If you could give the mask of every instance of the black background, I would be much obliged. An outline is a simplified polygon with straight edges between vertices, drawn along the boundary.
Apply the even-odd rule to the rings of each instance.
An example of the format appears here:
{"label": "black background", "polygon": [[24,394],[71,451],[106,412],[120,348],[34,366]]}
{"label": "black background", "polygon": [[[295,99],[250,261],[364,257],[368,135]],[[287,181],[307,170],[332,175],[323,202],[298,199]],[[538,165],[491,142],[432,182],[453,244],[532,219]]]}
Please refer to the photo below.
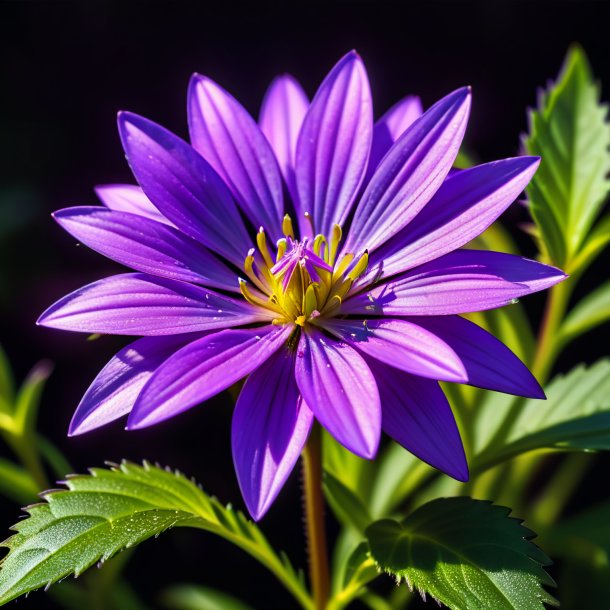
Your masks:
{"label": "black background", "polygon": [[[203,72],[223,84],[256,115],[268,82],[279,72],[291,72],[299,78],[310,95],[336,60],[352,47],[361,53],[369,71],[378,115],[406,93],[420,94],[426,107],[451,90],[469,83],[473,88],[473,109],[465,146],[483,161],[519,154],[519,134],[526,129],[526,108],[535,103],[537,88],[556,75],[569,44],[577,40],[585,47],[608,100],[610,89],[610,5],[604,2],[476,3],[301,2],[236,4],[226,0],[206,3],[1,2],[0,11],[0,205],[7,206],[0,229],[0,337],[21,379],[32,364],[45,356],[57,365],[43,401],[40,428],[64,450],[78,472],[107,460],[150,458],[196,476],[206,489],[225,501],[242,506],[230,460],[230,406],[224,395],[155,429],[126,433],[120,423],[82,437],[67,439],[65,433],[72,411],[95,374],[124,341],[110,337],[88,343],[82,336],[34,327],[36,316],[51,302],[83,284],[119,270],[116,265],[74,243],[48,216],[55,208],[95,203],[92,187],[100,183],[132,181],[115,130],[116,111],[127,109],[143,114],[186,137],[185,94],[191,72]],[[141,548],[128,569],[129,578],[152,605],[166,581],[181,580],[199,582],[234,592],[259,609],[292,609],[293,602],[260,566],[226,543],[196,532],[175,532]],[[262,524],[274,542],[291,553],[297,564],[305,565],[299,494],[299,476],[295,473]],[[561,370],[580,360],[591,361],[607,352],[609,332],[605,329],[580,340],[558,366]],[[578,502],[583,505],[603,496],[609,459],[601,458]],[[607,256],[585,278],[578,295],[607,277]],[[19,608],[44,608],[51,603],[41,593],[19,602]],[[0,515],[6,527],[18,516],[17,506],[2,500]],[[524,212],[516,207],[503,218],[516,234]],[[538,318],[543,297],[529,298],[531,318]],[[525,236],[518,237],[529,255],[534,249]]]}

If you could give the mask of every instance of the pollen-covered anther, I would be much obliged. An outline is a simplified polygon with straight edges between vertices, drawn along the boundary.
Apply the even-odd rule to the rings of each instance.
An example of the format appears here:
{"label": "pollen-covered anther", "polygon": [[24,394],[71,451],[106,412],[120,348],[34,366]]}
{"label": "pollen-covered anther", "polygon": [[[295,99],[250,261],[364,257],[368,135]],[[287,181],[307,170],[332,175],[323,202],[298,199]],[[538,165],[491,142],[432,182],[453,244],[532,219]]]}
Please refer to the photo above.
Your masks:
{"label": "pollen-covered anther", "polygon": [[[337,263],[337,256],[342,235],[341,226],[334,225],[329,237],[319,233],[312,238],[307,236],[298,241],[295,237],[291,216],[285,215],[281,228],[285,236],[277,241],[275,255],[270,251],[264,228],[260,228],[256,237],[257,249],[251,248],[245,260],[244,269],[248,278],[254,285],[251,290],[244,279],[240,283],[241,292],[250,303],[269,309],[279,316],[273,319],[274,324],[292,323],[302,327],[331,312],[334,316],[353,284],[364,272],[369,264],[367,250],[357,259],[353,253],[343,253]],[[313,224],[311,216],[306,213],[306,220],[309,224],[313,235]]]}

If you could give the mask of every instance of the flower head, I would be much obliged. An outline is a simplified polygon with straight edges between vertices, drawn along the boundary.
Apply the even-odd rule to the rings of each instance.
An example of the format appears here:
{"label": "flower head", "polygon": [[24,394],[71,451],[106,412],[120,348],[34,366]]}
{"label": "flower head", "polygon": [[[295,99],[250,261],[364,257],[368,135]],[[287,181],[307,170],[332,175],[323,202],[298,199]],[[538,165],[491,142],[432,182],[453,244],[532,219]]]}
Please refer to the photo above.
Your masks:
{"label": "flower head", "polygon": [[126,155],[139,186],[109,185],[96,189],[105,206],[67,208],[54,214],[58,222],[81,242],[136,271],[105,278],[64,297],[41,316],[40,324],[73,331],[143,336],[119,352],[98,375],[76,410],[69,433],[80,434],[128,414],[128,429],[153,425],[199,404],[247,376],[233,414],[232,439],[235,466],[248,510],[257,519],[266,512],[297,461],[315,418],[342,444],[363,458],[375,457],[382,429],[414,454],[458,480],[467,480],[467,466],[456,423],[437,381],[458,382],[524,396],[543,397],[542,390],[524,365],[501,342],[459,315],[502,306],[523,295],[547,288],[565,277],[560,270],[503,253],[460,249],[489,226],[525,188],[540,160],[533,157],[514,158],[451,172],[467,124],[471,90],[462,87],[423,112],[417,98],[406,97],[374,124],[367,72],[354,51],[341,59],[322,83],[311,103],[292,76],[277,77],[266,94],[258,124],[234,98],[212,80],[195,74],[189,87],[188,108],[191,145],[147,119],[130,113],[119,114],[119,129]]}

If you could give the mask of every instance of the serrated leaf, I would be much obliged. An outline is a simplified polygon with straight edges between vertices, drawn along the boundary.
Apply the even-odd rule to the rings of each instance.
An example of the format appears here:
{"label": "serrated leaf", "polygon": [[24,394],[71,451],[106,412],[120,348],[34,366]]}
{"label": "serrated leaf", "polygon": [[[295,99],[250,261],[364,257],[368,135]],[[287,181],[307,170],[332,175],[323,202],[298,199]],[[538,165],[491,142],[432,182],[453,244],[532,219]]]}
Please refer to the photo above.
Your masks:
{"label": "serrated leaf", "polygon": [[579,47],[573,47],[569,52],[556,84],[540,95],[538,109],[530,112],[530,134],[523,139],[526,153],[543,157],[540,168],[526,189],[531,211],[552,261],[562,267],[575,256],[584,241],[608,194],[609,184],[607,177],[610,167],[610,127],[607,121],[607,106],[600,103],[599,87],[594,80],[584,52]]}
{"label": "serrated leaf", "polygon": [[386,519],[374,523],[366,530],[371,556],[379,568],[416,589],[424,596],[429,595],[454,610],[539,610],[556,601],[542,587],[555,584],[542,567],[550,561],[530,540],[535,535],[522,525],[520,520],[508,517],[510,510],[487,502],[462,497],[438,499],[421,506],[402,522]]}
{"label": "serrated leaf", "polygon": [[207,587],[195,585],[185,584],[172,586],[162,594],[162,600],[165,606],[173,610],[253,610],[250,606],[232,596],[220,591]]}
{"label": "serrated leaf", "polygon": [[563,323],[560,330],[560,340],[564,343],[591,330],[601,324],[610,319],[610,280],[597,288],[582,299],[569,313]]}
{"label": "serrated leaf", "polygon": [[[591,366],[580,365],[567,374],[556,377],[546,389],[547,401],[526,400],[522,405],[503,444],[496,444],[483,450],[471,463],[472,471],[480,471],[525,452],[541,449],[610,450],[610,360],[603,359]],[[502,408],[502,415],[506,416],[507,410]]]}
{"label": "serrated leaf", "polygon": [[43,494],[44,503],[27,507],[28,518],[14,525],[15,534],[2,544],[10,550],[0,566],[0,605],[25,593],[57,581],[73,573],[77,575],[99,561],[104,562],[115,554],[175,526],[195,527],[222,536],[252,555],[272,571],[306,608],[311,604],[300,577],[285,559],[277,556],[260,530],[240,513],[208,496],[192,481],[180,474],[145,463],[141,466],[125,462],[109,469],[91,469],[90,474],[70,476],[65,483],[67,489],[55,490]]}

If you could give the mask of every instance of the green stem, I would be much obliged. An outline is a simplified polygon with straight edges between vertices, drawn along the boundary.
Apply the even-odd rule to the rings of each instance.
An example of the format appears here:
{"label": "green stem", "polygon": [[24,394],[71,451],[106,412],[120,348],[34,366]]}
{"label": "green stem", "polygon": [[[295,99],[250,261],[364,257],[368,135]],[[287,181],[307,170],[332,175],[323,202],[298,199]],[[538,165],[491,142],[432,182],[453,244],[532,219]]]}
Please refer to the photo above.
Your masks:
{"label": "green stem", "polygon": [[582,480],[583,476],[590,467],[593,461],[593,456],[585,453],[578,453],[564,457],[545,489],[534,506],[531,513],[532,522],[540,526],[547,526],[555,522],[562,512],[565,506]]}
{"label": "green stem", "polygon": [[309,560],[310,577],[312,586],[315,610],[324,610],[327,606],[330,588],[329,570],[324,519],[324,510],[322,486],[322,458],[321,435],[319,427],[315,424],[303,452],[303,473],[305,510]]}
{"label": "green stem", "polygon": [[546,381],[557,356],[557,341],[559,329],[567,308],[572,286],[571,281],[567,279],[551,289],[547,302],[539,336],[535,357],[531,368],[533,373],[542,385]]}

